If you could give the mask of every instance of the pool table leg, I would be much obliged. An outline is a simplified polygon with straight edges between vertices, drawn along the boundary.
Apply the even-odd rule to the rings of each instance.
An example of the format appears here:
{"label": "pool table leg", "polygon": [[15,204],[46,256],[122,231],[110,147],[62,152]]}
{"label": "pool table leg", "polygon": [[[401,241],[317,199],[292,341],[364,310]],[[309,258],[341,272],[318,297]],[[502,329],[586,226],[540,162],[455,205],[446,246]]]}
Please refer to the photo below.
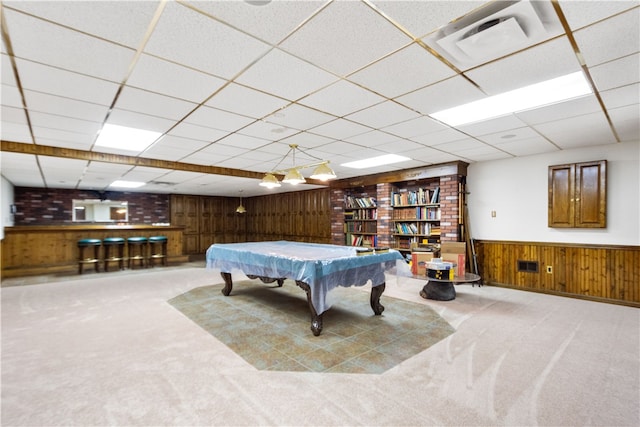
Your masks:
{"label": "pool table leg", "polygon": [[380,285],[371,288],[370,304],[372,309],[376,315],[381,315],[385,308],[380,302],[380,298],[385,289],[386,285],[384,282]]}
{"label": "pool table leg", "polygon": [[308,303],[311,314],[311,330],[314,336],[319,336],[321,332],[323,327],[323,323],[322,314],[317,314],[312,301],[311,291],[310,287],[307,283],[300,281],[296,281],[296,284],[306,292],[307,296]]}
{"label": "pool table leg", "polygon": [[223,295],[228,296],[230,295],[233,286],[231,273],[221,272],[221,275],[225,283],[224,287],[221,291]]}

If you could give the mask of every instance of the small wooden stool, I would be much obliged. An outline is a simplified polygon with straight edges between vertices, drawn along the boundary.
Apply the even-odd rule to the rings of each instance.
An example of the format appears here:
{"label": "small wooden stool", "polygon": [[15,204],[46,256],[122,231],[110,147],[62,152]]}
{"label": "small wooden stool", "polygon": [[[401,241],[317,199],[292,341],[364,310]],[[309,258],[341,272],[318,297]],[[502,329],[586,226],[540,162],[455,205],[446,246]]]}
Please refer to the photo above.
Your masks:
{"label": "small wooden stool", "polygon": [[[78,273],[81,274],[83,273],[83,268],[85,264],[94,264],[95,271],[99,273],[99,254],[101,243],[101,239],[88,238],[80,239],[77,244],[79,249],[79,266]],[[93,257],[88,254],[85,255],[85,249],[90,247],[94,247]]]}
{"label": "small wooden stool", "polygon": [[118,262],[119,269],[122,270],[124,269],[124,253],[125,239],[120,237],[110,237],[103,239],[104,251],[104,271],[107,272],[108,268],[109,262]]}
{"label": "small wooden stool", "polygon": [[131,269],[134,261],[139,260],[139,265],[144,268],[145,264],[147,248],[147,243],[148,241],[146,237],[127,237],[128,249],[128,268]]}
{"label": "small wooden stool", "polygon": [[149,246],[149,253],[148,266],[153,267],[155,259],[161,259],[163,267],[167,265],[167,244],[168,240],[166,236],[152,236],[148,238]]}

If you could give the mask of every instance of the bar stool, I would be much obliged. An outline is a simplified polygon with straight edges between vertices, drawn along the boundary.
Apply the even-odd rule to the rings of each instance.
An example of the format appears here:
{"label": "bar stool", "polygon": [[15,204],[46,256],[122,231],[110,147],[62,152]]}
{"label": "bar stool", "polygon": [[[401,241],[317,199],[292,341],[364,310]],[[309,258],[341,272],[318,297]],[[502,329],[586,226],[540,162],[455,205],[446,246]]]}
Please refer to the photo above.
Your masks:
{"label": "bar stool", "polygon": [[120,237],[110,237],[103,239],[104,253],[104,271],[107,272],[108,268],[109,262],[118,262],[119,269],[122,270],[124,269],[124,253],[125,239]]}
{"label": "bar stool", "polygon": [[[81,274],[83,273],[83,268],[85,264],[94,264],[95,271],[99,273],[99,254],[101,243],[101,239],[88,238],[78,240],[77,245],[79,249],[79,260],[78,258],[79,266],[78,273]],[[89,248],[94,247],[93,257],[89,253],[85,255],[85,249]]]}
{"label": "bar stool", "polygon": [[139,260],[140,267],[145,267],[145,265],[147,242],[148,241],[146,237],[127,237],[128,249],[128,268],[131,269],[134,261]]}
{"label": "bar stool", "polygon": [[167,265],[167,244],[168,240],[166,236],[152,236],[148,238],[149,248],[149,254],[148,265],[153,267],[155,259],[161,259],[163,267]]}

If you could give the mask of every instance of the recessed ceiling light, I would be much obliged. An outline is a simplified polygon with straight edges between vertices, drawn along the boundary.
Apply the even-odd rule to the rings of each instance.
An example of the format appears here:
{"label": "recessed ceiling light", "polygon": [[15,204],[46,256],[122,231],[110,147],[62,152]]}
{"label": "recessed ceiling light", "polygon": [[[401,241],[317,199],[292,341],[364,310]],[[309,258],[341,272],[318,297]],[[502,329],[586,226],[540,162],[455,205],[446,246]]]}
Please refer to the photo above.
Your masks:
{"label": "recessed ceiling light", "polygon": [[481,121],[506,115],[512,113],[533,109],[543,106],[562,102],[593,93],[582,71],[574,73],[528,86],[441,111],[429,115],[433,118],[451,126],[457,126]]}
{"label": "recessed ceiling light", "polygon": [[105,124],[100,132],[95,145],[97,146],[114,148],[129,151],[134,151],[138,152],[142,151],[148,147],[159,138],[163,133],[109,124]]}
{"label": "recessed ceiling light", "polygon": [[137,182],[120,180],[116,180],[110,184],[110,187],[127,188],[138,188],[145,185],[147,183],[143,182]]}
{"label": "recessed ceiling light", "polygon": [[355,161],[342,164],[341,166],[351,168],[360,169],[376,167],[378,166],[396,163],[411,160],[410,158],[394,154],[389,154],[385,155],[379,156],[371,158]]}

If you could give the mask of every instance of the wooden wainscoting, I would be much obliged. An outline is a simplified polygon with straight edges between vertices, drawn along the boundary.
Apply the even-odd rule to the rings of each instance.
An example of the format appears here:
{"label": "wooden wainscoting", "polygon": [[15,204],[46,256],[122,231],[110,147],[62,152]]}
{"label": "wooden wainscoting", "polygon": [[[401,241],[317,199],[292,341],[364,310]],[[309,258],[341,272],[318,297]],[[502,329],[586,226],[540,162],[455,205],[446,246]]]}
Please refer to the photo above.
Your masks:
{"label": "wooden wainscoting", "polygon": [[[521,289],[640,307],[640,246],[588,245],[536,242],[476,241],[476,249],[480,273],[485,284],[505,286]],[[519,272],[519,267],[525,270]]]}

